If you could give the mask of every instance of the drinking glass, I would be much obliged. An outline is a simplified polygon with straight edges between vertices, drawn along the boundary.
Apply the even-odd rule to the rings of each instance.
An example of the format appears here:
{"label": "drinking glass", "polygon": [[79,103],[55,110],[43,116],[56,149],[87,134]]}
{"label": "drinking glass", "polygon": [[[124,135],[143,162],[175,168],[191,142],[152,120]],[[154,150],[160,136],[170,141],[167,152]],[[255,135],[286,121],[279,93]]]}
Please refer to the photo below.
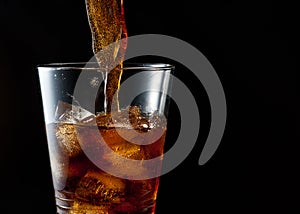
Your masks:
{"label": "drinking glass", "polygon": [[[175,66],[162,63],[126,63],[121,67],[115,68],[114,72],[121,75],[120,81],[109,83],[109,71],[99,68],[96,63],[65,63],[61,64],[53,64],[39,65],[38,69],[46,130],[52,177],[56,201],[57,213],[117,213],[121,214],[130,213],[137,213],[154,214],[159,184],[160,173],[162,165],[170,99],[168,95],[171,89],[172,75]],[[114,92],[113,97],[108,94],[109,87],[118,88]]]}

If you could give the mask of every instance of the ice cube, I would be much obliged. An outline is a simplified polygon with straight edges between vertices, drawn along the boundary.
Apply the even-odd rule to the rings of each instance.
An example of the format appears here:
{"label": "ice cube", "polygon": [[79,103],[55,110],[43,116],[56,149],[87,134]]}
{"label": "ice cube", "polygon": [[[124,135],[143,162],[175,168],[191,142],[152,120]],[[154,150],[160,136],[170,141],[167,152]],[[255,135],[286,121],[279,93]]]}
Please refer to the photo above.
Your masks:
{"label": "ice cube", "polygon": [[82,153],[81,147],[79,143],[77,138],[77,134],[75,125],[71,124],[63,123],[58,123],[56,127],[56,132],[55,134],[60,147],[61,147],[62,151],[70,157],[75,157]]}
{"label": "ice cube", "polygon": [[116,172],[120,176],[124,176],[128,177],[141,175],[148,172],[142,165],[144,159],[148,158],[143,147],[129,142],[126,140],[132,141],[132,139],[136,138],[136,130],[132,129],[122,128],[111,128],[109,129],[99,129],[105,144],[110,148],[105,149],[102,155],[103,163],[106,163],[106,167],[110,169],[109,172]]}
{"label": "ice cube", "polygon": [[120,111],[116,111],[108,113],[106,113],[100,112],[96,117],[96,119],[98,126],[103,127],[109,128],[110,127],[120,127],[135,128],[138,126],[138,122],[140,113],[140,108],[137,106],[131,106],[130,108],[124,109]]}
{"label": "ice cube", "polygon": [[55,113],[55,117],[58,121],[66,123],[85,123],[83,124],[89,123],[95,119],[95,115],[78,105],[73,105],[62,101],[58,101],[58,102]]}
{"label": "ice cube", "polygon": [[137,127],[139,118],[140,118],[140,107],[136,106],[131,106],[127,109],[124,109],[117,113],[113,114],[114,123],[115,122],[123,124],[126,124],[128,127],[135,128]]}
{"label": "ice cube", "polygon": [[66,158],[65,160],[61,157],[56,156],[56,157],[51,155],[50,161],[53,181],[54,188],[58,190],[62,190],[65,187],[67,178],[68,176],[68,161]]}
{"label": "ice cube", "polygon": [[147,174],[149,172],[143,165],[143,160],[135,160],[129,159],[121,155],[117,155],[115,152],[111,151],[112,152],[106,152],[103,156],[103,158],[106,164],[105,169],[114,174],[118,176],[128,178],[139,177],[139,176]]}
{"label": "ice cube", "polygon": [[121,128],[114,128],[110,129],[100,129],[100,132],[104,141],[104,143],[108,145],[113,151],[127,158],[138,159],[142,159],[141,152],[141,147],[142,146],[131,143],[130,142],[131,139],[135,138],[135,130],[131,129]]}
{"label": "ice cube", "polygon": [[129,107],[129,119],[131,123],[133,126],[134,128],[137,123],[140,115],[140,107],[136,106],[133,106]]}
{"label": "ice cube", "polygon": [[62,190],[65,186],[67,177],[69,161],[68,163],[68,156],[63,152],[55,135],[56,131],[56,125],[54,124],[48,124],[46,130],[47,132],[48,144],[50,159],[51,168],[52,172],[53,182],[55,189],[60,190]]}
{"label": "ice cube", "polygon": [[61,190],[64,189],[68,175],[68,163],[69,165],[68,159],[64,154],[60,154],[57,150],[56,152],[50,152],[50,160],[52,175],[54,188],[57,190]]}
{"label": "ice cube", "polygon": [[109,202],[114,203],[118,203],[122,201],[124,196],[125,184],[121,179],[102,172],[89,171],[80,181],[75,192],[76,197],[83,200],[89,201],[97,205],[104,204]]}

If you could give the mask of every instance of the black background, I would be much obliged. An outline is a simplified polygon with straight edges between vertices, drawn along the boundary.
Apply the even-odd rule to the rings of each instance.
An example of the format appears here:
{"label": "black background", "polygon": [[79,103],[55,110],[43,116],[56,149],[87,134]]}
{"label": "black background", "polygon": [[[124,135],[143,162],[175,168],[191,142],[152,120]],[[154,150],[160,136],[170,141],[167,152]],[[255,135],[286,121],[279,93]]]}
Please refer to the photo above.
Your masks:
{"label": "black background", "polygon": [[[162,176],[157,210],[157,214],[168,213],[271,213],[275,212],[290,213],[296,208],[299,192],[296,176],[299,166],[296,161],[297,153],[296,127],[297,117],[296,73],[299,69],[299,35],[296,31],[299,27],[297,7],[289,2],[279,3],[270,0],[260,1],[217,0],[191,1],[153,0],[149,1],[125,0],[125,12],[129,35],[148,33],[163,34],[179,38],[193,45],[203,53],[215,68],[223,84],[227,100],[228,110],[228,120],[224,136],[219,148],[211,160],[203,166],[198,166],[198,159],[205,140],[207,124],[204,128],[195,147],[189,157],[178,167],[169,174]],[[37,64],[55,62],[82,61],[88,60],[92,56],[91,45],[91,37],[86,14],[84,1],[65,0],[37,1],[39,0],[15,1],[1,0],[0,7],[0,47],[1,97],[0,190],[1,198],[0,202],[1,210],[9,210],[9,213],[55,213],[50,171],[36,66]],[[178,75],[187,83],[197,98],[205,97],[202,93],[201,85],[178,71]],[[207,123],[208,116],[201,115]]]}

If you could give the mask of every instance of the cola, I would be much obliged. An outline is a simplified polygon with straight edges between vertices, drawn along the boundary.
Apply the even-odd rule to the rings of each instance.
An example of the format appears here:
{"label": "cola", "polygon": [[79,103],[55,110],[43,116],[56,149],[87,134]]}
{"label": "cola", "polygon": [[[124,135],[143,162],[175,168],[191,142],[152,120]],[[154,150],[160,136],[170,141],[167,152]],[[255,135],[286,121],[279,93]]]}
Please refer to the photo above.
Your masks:
{"label": "cola", "polygon": [[[107,69],[107,76],[105,77],[106,87],[105,93],[106,99],[105,111],[109,112],[112,110],[119,110],[118,91],[120,86],[120,82],[122,74],[123,61],[127,46],[127,39],[128,37],[124,13],[123,0],[86,0],[86,5],[88,18],[92,36],[93,52],[100,67],[101,68]],[[117,105],[111,105],[114,101]]]}
{"label": "cola", "polygon": [[[70,112],[64,113],[60,116],[58,121],[47,125],[47,134],[53,180],[54,185],[57,209],[57,213],[80,213],[107,214],[116,213],[120,214],[131,213],[141,213],[152,214],[155,212],[156,200],[159,183],[159,177],[144,179],[135,179],[141,175],[144,176],[161,170],[161,162],[151,165],[147,165],[143,166],[143,162],[147,160],[159,157],[162,162],[166,130],[166,120],[159,113],[147,114],[141,113],[139,107],[134,106],[117,112],[105,113],[100,113],[96,116],[90,115],[79,121],[70,116]],[[124,164],[126,160],[137,160],[139,167]],[[120,177],[108,173],[105,169],[112,169],[119,173]]]}

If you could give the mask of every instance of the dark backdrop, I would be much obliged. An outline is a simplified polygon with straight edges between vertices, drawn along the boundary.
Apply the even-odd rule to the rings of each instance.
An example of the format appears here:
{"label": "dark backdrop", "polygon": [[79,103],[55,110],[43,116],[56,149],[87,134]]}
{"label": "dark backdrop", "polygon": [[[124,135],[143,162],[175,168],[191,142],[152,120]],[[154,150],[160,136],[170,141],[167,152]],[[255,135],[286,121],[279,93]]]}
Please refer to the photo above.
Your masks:
{"label": "dark backdrop", "polygon": [[[202,167],[197,164],[209,125],[204,125],[196,146],[189,157],[175,170],[161,178],[161,187],[159,195],[157,213],[263,213],[272,213],[276,211],[283,213],[291,213],[296,206],[296,201],[299,191],[296,176],[299,167],[296,161],[297,153],[296,125],[297,119],[296,109],[298,96],[296,92],[297,81],[296,72],[299,68],[299,35],[296,31],[299,26],[296,6],[287,2],[281,4],[271,0],[257,1],[219,0],[191,1],[153,0],[149,1],[125,0],[125,9],[129,35],[148,33],[164,34],[182,39],[196,47],[205,55],[215,68],[223,84],[228,104],[228,120],[226,129],[221,145],[211,160]],[[88,60],[92,56],[90,31],[87,20],[84,1],[65,0],[37,1],[39,0],[15,1],[1,0],[0,7],[0,29],[1,113],[0,176],[1,210],[9,210],[9,213],[55,213],[50,171],[36,68],[36,64],[55,62],[80,61]],[[201,91],[199,82],[191,80],[188,74],[177,74],[187,83],[197,98],[205,97]],[[204,107],[203,114],[204,122],[208,121],[207,112]]]}

